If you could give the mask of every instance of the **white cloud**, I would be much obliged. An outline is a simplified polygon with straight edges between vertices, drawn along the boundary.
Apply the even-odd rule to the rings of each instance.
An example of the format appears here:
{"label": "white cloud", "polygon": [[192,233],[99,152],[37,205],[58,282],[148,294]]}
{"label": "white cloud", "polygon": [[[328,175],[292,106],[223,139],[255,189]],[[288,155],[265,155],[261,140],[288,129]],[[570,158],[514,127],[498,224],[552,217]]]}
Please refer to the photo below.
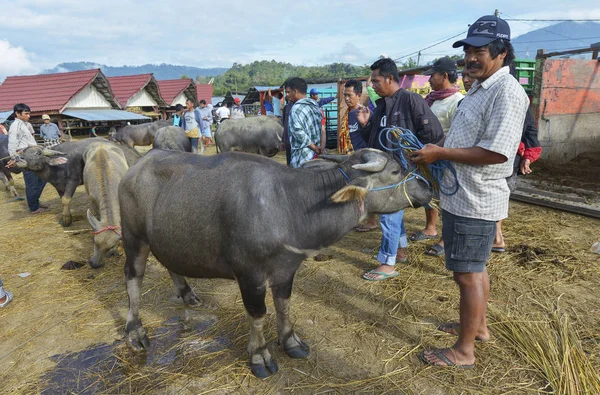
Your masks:
{"label": "white cloud", "polygon": [[25,51],[22,47],[15,47],[5,40],[0,40],[0,80],[2,80],[8,76],[20,74],[36,73],[38,70],[32,63],[30,59],[30,54]]}

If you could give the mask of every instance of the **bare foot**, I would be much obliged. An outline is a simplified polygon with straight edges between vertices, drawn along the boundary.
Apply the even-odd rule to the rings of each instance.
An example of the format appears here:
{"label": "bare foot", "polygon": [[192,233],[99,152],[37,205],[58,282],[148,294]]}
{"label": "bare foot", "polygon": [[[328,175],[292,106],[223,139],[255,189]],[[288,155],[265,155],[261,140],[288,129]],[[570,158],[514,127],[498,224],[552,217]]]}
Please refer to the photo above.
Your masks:
{"label": "bare foot", "polygon": [[455,366],[460,368],[469,369],[474,367],[475,359],[474,355],[468,356],[460,353],[452,348],[446,348],[444,349],[438,349],[422,352],[420,357],[425,364],[436,366],[446,366],[450,367]]}
{"label": "bare foot", "polygon": [[[437,329],[443,332],[457,336],[459,335],[460,324],[457,322],[452,322],[440,325]],[[489,331],[487,327],[479,330],[475,339],[476,341],[485,342],[489,341],[490,337]]]}
{"label": "bare foot", "polygon": [[[371,280],[375,281],[383,279],[387,275],[392,275],[396,272],[394,266],[388,265],[380,265],[375,269],[369,272],[364,273],[363,276],[364,279]],[[385,273],[383,274],[378,274],[380,273]]]}

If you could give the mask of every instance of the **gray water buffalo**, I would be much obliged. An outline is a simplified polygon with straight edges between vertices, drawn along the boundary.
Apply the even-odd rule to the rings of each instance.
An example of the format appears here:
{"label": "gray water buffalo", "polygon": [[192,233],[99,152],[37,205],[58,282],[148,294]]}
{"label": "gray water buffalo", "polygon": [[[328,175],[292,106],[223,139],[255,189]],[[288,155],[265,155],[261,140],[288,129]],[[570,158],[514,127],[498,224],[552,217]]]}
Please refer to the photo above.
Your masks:
{"label": "gray water buffalo", "polygon": [[8,143],[8,135],[0,134],[0,158],[2,158],[0,161],[0,179],[5,187],[7,192],[14,197],[20,197],[14,186],[14,181],[10,170],[6,166],[9,160]]}
{"label": "gray water buffalo", "polygon": [[[83,173],[83,178],[86,191],[89,197],[92,209],[87,211],[87,218],[94,232],[94,255],[89,259],[89,263],[92,268],[98,268],[102,266],[105,257],[116,245],[120,239],[121,232],[119,203],[118,198],[118,186],[129,167],[125,156],[120,148],[112,144],[95,143],[90,145],[83,153],[84,168]],[[94,214],[99,215],[99,220]]]}
{"label": "gray water buffalo", "polygon": [[[62,214],[60,223],[64,226],[70,226],[72,222],[70,207],[72,197],[77,187],[83,184],[83,172],[84,166],[83,155],[85,151],[91,144],[100,143],[118,147],[123,152],[129,166],[135,163],[141,156],[132,148],[122,145],[118,145],[103,138],[89,138],[84,140],[61,143],[49,151],[37,146],[27,148],[16,163],[17,167],[33,171],[43,180],[53,185],[61,198],[62,206]],[[60,155],[68,160],[65,164],[58,160],[56,155]]]}
{"label": "gray water buffalo", "polygon": [[172,125],[172,122],[165,120],[161,120],[153,122],[136,125],[128,125],[118,130],[114,136],[114,141],[128,146],[132,148],[135,146],[145,146],[152,145],[157,130],[165,126]]}
{"label": "gray water buffalo", "polygon": [[[370,213],[392,213],[410,206],[417,207],[429,202],[431,194],[428,184],[418,177],[407,177],[400,166],[389,154],[365,148],[346,157],[333,169],[321,171],[289,168],[265,157],[236,152],[207,156],[152,150],[129,170],[121,182],[119,190],[124,247],[126,255],[125,272],[130,307],[126,325],[127,341],[135,349],[148,348],[149,341],[139,316],[140,294],[147,258],[150,252],[168,269],[178,295],[189,305],[199,304],[199,299],[183,277],[237,279],[250,324],[249,350],[251,371],[263,379],[279,370],[267,349],[263,328],[266,311],[265,298],[267,287],[271,288],[277,315],[278,338],[286,353],[293,358],[303,358],[309,355],[309,348],[293,331],[289,317],[290,299],[294,276],[301,262],[309,256],[339,240]],[[189,215],[189,202],[212,202],[194,215]]]}
{"label": "gray water buffalo", "polygon": [[218,151],[222,153],[226,152],[237,151],[258,154],[264,156],[271,157],[277,154],[280,149],[283,127],[280,122],[265,116],[258,116],[248,118],[229,120],[222,122],[215,133],[215,141]]}
{"label": "gray water buffalo", "polygon": [[182,128],[175,126],[167,126],[159,129],[155,134],[153,145],[153,149],[169,150],[173,150],[185,152],[191,152],[191,144],[189,139]]}

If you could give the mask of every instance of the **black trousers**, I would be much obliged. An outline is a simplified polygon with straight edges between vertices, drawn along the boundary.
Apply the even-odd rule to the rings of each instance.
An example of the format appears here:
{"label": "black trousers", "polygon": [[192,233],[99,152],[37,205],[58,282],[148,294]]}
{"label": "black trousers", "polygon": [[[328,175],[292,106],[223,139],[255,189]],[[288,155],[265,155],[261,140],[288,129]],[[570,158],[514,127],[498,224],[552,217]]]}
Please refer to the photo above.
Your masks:
{"label": "black trousers", "polygon": [[30,211],[36,211],[39,207],[39,199],[41,195],[46,184],[46,182],[40,179],[34,172],[28,170],[24,170],[23,174],[25,185],[27,203]]}

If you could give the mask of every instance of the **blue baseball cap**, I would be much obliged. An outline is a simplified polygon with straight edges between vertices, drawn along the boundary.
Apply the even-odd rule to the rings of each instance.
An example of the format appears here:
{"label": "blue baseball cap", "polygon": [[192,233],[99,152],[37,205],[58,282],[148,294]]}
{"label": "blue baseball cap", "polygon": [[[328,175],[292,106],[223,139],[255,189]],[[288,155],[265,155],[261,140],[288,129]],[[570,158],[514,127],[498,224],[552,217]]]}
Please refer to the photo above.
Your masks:
{"label": "blue baseball cap", "polygon": [[470,26],[466,38],[458,41],[453,44],[453,48],[456,48],[467,45],[475,47],[481,47],[487,45],[497,39],[501,39],[510,40],[510,27],[506,21],[494,15],[488,15],[480,18]]}
{"label": "blue baseball cap", "polygon": [[319,95],[320,93],[316,88],[312,88],[310,91],[310,95]]}

